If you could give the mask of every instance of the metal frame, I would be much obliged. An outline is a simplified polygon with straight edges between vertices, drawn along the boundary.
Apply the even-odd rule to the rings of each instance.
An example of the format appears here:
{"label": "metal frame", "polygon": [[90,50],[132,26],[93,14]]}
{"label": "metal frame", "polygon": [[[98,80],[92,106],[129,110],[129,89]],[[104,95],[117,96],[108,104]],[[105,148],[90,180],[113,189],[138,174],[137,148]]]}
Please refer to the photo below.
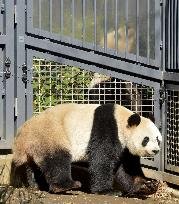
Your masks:
{"label": "metal frame", "polygon": [[67,45],[59,44],[55,43],[47,39],[40,39],[30,36],[25,36],[25,40],[27,44],[27,46],[38,49],[45,50],[49,50],[49,52],[55,53],[59,53],[62,55],[71,57],[79,60],[80,61],[86,61],[86,63],[95,64],[99,64],[106,68],[109,67],[117,71],[118,70],[129,74],[132,75],[142,76],[146,78],[155,80],[159,80],[162,78],[162,74],[160,70],[149,69],[143,65],[138,63],[139,64],[134,64],[127,61],[120,61],[120,60],[116,58],[112,58],[108,56],[101,55],[88,50],[82,50],[75,47],[65,46]]}
{"label": "metal frame", "polygon": [[[161,154],[154,158],[154,160],[142,160],[142,163],[147,166],[161,171],[166,175],[165,171],[178,172],[178,169],[172,169],[166,166],[165,160],[166,156],[166,115],[167,101],[165,101],[165,90],[173,88],[179,89],[179,83],[178,62],[179,47],[178,38],[179,8],[179,0],[174,0],[171,2],[168,0],[155,0],[155,48],[156,60],[149,59],[150,49],[147,54],[148,58],[142,58],[139,54],[139,0],[136,0],[136,55],[127,52],[118,52],[117,45],[118,36],[115,34],[115,49],[111,49],[107,48],[107,18],[108,4],[109,0],[104,0],[104,48],[98,47],[97,42],[97,1],[93,0],[94,5],[93,9],[94,21],[94,42],[90,43],[86,42],[86,11],[87,0],[82,0],[82,40],[74,39],[75,31],[75,0],[71,0],[72,4],[71,10],[72,14],[72,33],[71,37],[52,33],[52,27],[51,25],[48,32],[33,27],[33,1],[25,0],[1,0],[0,25],[0,92],[1,96],[0,101],[0,149],[10,149],[13,141],[14,134],[19,126],[33,114],[32,106],[33,102],[32,73],[32,62],[34,56],[42,57],[48,60],[79,67],[85,70],[88,70],[117,78],[126,80],[152,87],[154,88],[154,104],[155,110],[154,112],[157,124],[161,129],[164,139]],[[118,0],[114,0],[116,7],[114,17],[114,29],[116,34],[118,31],[118,24],[120,20],[118,17]],[[5,71],[7,71],[5,61],[7,57],[11,59],[10,69],[11,73],[10,78],[5,78]],[[66,1],[61,0],[61,9],[60,28],[62,32],[64,28],[63,9]],[[148,32],[147,43],[149,47],[149,37],[150,23],[149,12],[150,0],[146,0],[148,6],[147,17],[147,28]],[[129,22],[127,8],[130,0],[126,0],[126,29]],[[52,13],[50,12],[49,23],[52,25]],[[170,64],[178,66],[171,67],[167,67],[167,59]],[[49,0],[50,7],[50,11],[52,10],[52,0]],[[169,53],[166,51],[169,46],[171,49]],[[41,5],[39,2],[39,10],[41,10]],[[169,10],[166,6],[170,3]],[[128,45],[128,38],[126,42]]]}

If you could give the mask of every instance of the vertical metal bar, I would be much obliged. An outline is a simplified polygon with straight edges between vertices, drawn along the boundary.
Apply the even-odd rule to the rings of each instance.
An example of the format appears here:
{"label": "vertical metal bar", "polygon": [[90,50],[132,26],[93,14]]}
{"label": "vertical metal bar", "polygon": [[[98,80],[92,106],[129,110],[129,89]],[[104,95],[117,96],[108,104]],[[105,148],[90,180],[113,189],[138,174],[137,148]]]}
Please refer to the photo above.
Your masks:
{"label": "vertical metal bar", "polygon": [[[0,12],[0,34],[3,34],[3,23],[4,13],[2,12]],[[2,3],[2,0],[0,0],[0,7]]]}
{"label": "vertical metal bar", "polygon": [[75,2],[74,1],[76,0],[72,0],[72,9],[71,7],[72,11],[72,36],[74,39],[75,35]]}
{"label": "vertical metal bar", "polygon": [[[167,93],[167,97],[163,104],[162,105],[161,113],[162,115],[161,120],[162,118],[162,129],[161,131],[163,138],[161,146],[161,154],[160,152],[162,162],[161,164],[161,168],[160,170],[164,172],[165,166],[166,165],[167,167],[167,145],[168,147],[167,140],[167,117],[166,113],[168,112],[167,108],[168,110],[168,92]],[[167,89],[165,90],[168,91]]]}
{"label": "vertical metal bar", "polygon": [[[179,37],[177,34],[176,38],[177,36],[177,41],[176,39],[177,45],[177,69],[179,69],[179,56],[178,58],[179,54]],[[177,0],[177,16],[178,14],[177,20],[178,18],[177,23],[177,32],[175,33],[179,33],[179,0]]]}
{"label": "vertical metal bar", "polygon": [[147,64],[150,64],[150,0],[147,0]]}
{"label": "vertical metal bar", "polygon": [[85,20],[86,14],[85,10],[86,8],[86,3],[85,5],[86,1],[87,0],[82,0],[82,38],[83,44],[86,40],[85,41],[86,35],[86,30],[85,32],[86,25],[85,23],[87,22],[85,21],[86,19]]}
{"label": "vertical metal bar", "polygon": [[[155,121],[156,121],[155,123],[158,128],[161,124],[160,125],[161,118],[160,105],[159,101],[160,95],[160,91],[159,87],[155,88],[154,86],[153,100],[154,106],[154,113]],[[162,164],[161,156],[159,153],[156,157],[155,155],[155,161],[154,159],[155,166],[159,169],[157,170],[161,170],[161,165],[162,167],[161,162]]]}
{"label": "vertical metal bar", "polygon": [[63,15],[64,11],[64,4],[63,0],[61,0],[61,34],[63,34],[64,30],[64,19],[63,21],[64,13]]}
{"label": "vertical metal bar", "polygon": [[16,36],[15,34],[16,39],[15,46],[15,56],[16,60],[15,62],[17,69],[17,84],[16,82],[17,87],[17,91],[16,95],[17,99],[17,112],[18,114],[16,128],[19,128],[25,121],[25,114],[26,116],[25,109],[25,84],[22,80],[22,76],[23,70],[22,72],[22,67],[25,62],[25,44],[24,40],[25,30],[25,12],[24,14],[25,6],[25,0],[17,0],[17,6],[16,4],[17,9],[17,13],[18,13],[17,17]]}
{"label": "vertical metal bar", "polygon": [[177,52],[176,54],[177,48],[176,44],[177,46],[177,35],[179,35],[179,33],[177,33],[177,0],[175,0],[174,3],[174,10],[173,8],[174,16],[174,31],[173,29],[174,34],[172,35],[174,35],[173,39],[174,37],[173,42],[174,46],[174,50],[173,53],[174,51],[174,56],[173,60],[174,66],[173,64],[175,70],[176,68],[177,54],[176,56]]}
{"label": "vertical metal bar", "polygon": [[27,83],[26,100],[26,119],[29,119],[33,114],[33,89],[32,84],[33,68],[33,55],[29,53],[31,52],[28,49],[26,52],[26,61],[28,69],[27,72],[27,76],[28,80]]}
{"label": "vertical metal bar", "polygon": [[161,32],[162,36],[162,40],[163,44],[162,54],[161,58],[162,56],[161,63],[161,70],[164,71],[165,71],[165,65],[166,67],[165,61],[166,57],[165,59],[166,49],[166,41],[165,37],[166,38],[165,32],[167,25],[166,27],[166,22],[165,20],[166,14],[165,10],[166,6],[166,0],[163,1],[162,12],[162,25],[161,23],[162,29],[161,27],[162,33]]}
{"label": "vertical metal bar", "polygon": [[6,78],[5,85],[6,90],[5,103],[5,135],[8,146],[11,147],[14,137],[14,22],[13,24],[14,16],[14,1],[10,0],[6,0],[5,2],[6,16],[6,34],[8,38],[8,41],[6,45],[5,54],[11,61],[10,67],[11,71],[11,77],[7,79]]}
{"label": "vertical metal bar", "polygon": [[96,11],[97,13],[96,4],[96,0],[94,0],[94,48],[96,51],[97,47],[97,14]]}
{"label": "vertical metal bar", "polygon": [[119,53],[118,52],[118,0],[115,0],[115,54]]}
{"label": "vertical metal bar", "polygon": [[108,4],[107,0],[105,0],[104,5],[104,50],[106,53],[107,49],[107,2]]}
{"label": "vertical metal bar", "polygon": [[1,74],[0,87],[0,136],[1,140],[0,141],[4,138],[3,129],[4,131],[3,122],[4,124],[3,120],[4,122],[3,106],[4,97],[3,94],[3,79],[2,81],[3,73],[3,69],[4,65],[3,64],[4,60],[3,57],[4,59],[3,50],[4,49],[0,48],[0,74],[1,72],[0,76]]}
{"label": "vertical metal bar", "polygon": [[136,59],[138,63],[139,57],[139,0],[137,0],[137,5],[136,10],[137,8],[136,15],[136,19],[137,17],[136,22],[137,25],[136,26]]}
{"label": "vertical metal bar", "polygon": [[155,3],[155,64],[158,68],[160,66],[161,60],[161,53],[160,49],[161,37],[161,12],[160,1],[154,1]]}
{"label": "vertical metal bar", "polygon": [[50,72],[49,75],[50,80],[49,81],[49,86],[50,84],[49,90],[50,102],[49,100],[50,104],[49,105],[51,108],[52,104],[52,75],[53,67],[52,62],[50,62],[50,66],[49,71]]}
{"label": "vertical metal bar", "polygon": [[168,40],[167,38],[168,44],[168,69],[171,69],[171,60],[170,56],[171,58],[170,54],[171,50],[171,45],[170,47],[171,43],[171,40],[170,42],[171,38],[170,32],[171,26],[171,11],[170,13],[171,2],[168,0],[168,29],[167,27],[168,31]]}
{"label": "vertical metal bar", "polygon": [[126,23],[126,43],[125,56],[126,58],[128,51],[128,0],[126,0],[126,17],[125,15]]}
{"label": "vertical metal bar", "polygon": [[42,27],[42,23],[41,10],[41,4],[42,6],[41,0],[39,0],[39,28],[41,31]]}
{"label": "vertical metal bar", "polygon": [[171,17],[170,15],[171,21],[171,25],[170,34],[171,40],[170,38],[171,45],[170,43],[171,56],[170,54],[171,62],[171,68],[173,71],[174,66],[173,68],[173,53],[174,55],[173,50],[173,39],[174,41],[173,36],[174,22],[173,23],[174,18],[174,14],[173,9],[174,11],[173,7],[174,9],[174,3],[173,2],[175,1],[170,1],[171,6],[170,7],[170,11]]}
{"label": "vertical metal bar", "polygon": [[165,53],[164,57],[165,65],[165,69],[169,69],[169,35],[168,37],[169,31],[168,33],[169,27],[169,4],[168,0],[163,0],[165,1],[164,8],[163,7],[164,13],[165,15],[163,21],[164,21],[163,25],[164,24],[165,29],[163,33],[164,33],[165,39],[164,37],[165,43],[164,41],[165,45],[164,43],[165,47]]}
{"label": "vertical metal bar", "polygon": [[49,10],[50,16],[50,33],[52,33],[52,22],[53,24],[52,19],[52,15],[53,15],[52,11],[53,13],[52,8],[52,0],[50,0],[50,8],[49,6],[50,12]]}

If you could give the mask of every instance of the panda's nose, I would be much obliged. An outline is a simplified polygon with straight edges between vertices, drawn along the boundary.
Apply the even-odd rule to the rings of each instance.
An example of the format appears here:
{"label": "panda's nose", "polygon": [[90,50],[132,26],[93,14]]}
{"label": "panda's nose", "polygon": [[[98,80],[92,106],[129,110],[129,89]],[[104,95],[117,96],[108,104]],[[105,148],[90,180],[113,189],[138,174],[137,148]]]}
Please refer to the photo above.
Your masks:
{"label": "panda's nose", "polygon": [[158,150],[153,150],[153,153],[156,154],[160,151]]}

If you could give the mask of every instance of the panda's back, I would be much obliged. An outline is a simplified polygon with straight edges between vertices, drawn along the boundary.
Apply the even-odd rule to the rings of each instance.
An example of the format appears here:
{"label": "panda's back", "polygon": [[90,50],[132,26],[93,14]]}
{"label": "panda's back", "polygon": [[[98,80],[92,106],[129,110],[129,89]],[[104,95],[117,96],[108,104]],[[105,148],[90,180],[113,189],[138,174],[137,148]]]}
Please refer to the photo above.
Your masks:
{"label": "panda's back", "polygon": [[62,104],[46,110],[38,115],[33,117],[26,122],[24,124],[20,129],[18,135],[16,139],[16,148],[18,146],[25,149],[25,152],[30,155],[39,154],[43,154],[47,151],[53,151],[56,149],[63,149],[69,151],[72,156],[72,161],[81,160],[85,155],[86,150],[90,137],[91,127],[92,129],[94,110],[100,105],[93,104],[89,105],[77,104]]}

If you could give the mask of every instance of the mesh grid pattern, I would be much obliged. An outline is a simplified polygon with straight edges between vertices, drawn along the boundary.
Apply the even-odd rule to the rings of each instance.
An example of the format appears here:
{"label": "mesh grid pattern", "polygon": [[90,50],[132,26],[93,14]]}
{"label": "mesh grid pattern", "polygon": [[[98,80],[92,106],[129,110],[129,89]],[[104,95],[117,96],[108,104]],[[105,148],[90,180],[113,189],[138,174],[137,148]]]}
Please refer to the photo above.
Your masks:
{"label": "mesh grid pattern", "polygon": [[168,101],[167,116],[167,164],[173,165],[175,166],[179,166],[179,91],[169,90],[167,92]]}
{"label": "mesh grid pattern", "polygon": [[[82,104],[97,103],[101,104],[110,103],[117,103],[121,105],[125,105],[129,109],[139,113],[145,116],[146,113],[154,111],[154,98],[153,100],[154,91],[152,88],[117,79],[95,73],[83,70],[79,68],[71,66],[63,65],[54,62],[50,62],[42,59],[33,59],[33,82],[34,102],[34,113],[38,113],[49,107],[62,103],[84,103]],[[97,82],[102,79],[104,80],[96,85]]]}

